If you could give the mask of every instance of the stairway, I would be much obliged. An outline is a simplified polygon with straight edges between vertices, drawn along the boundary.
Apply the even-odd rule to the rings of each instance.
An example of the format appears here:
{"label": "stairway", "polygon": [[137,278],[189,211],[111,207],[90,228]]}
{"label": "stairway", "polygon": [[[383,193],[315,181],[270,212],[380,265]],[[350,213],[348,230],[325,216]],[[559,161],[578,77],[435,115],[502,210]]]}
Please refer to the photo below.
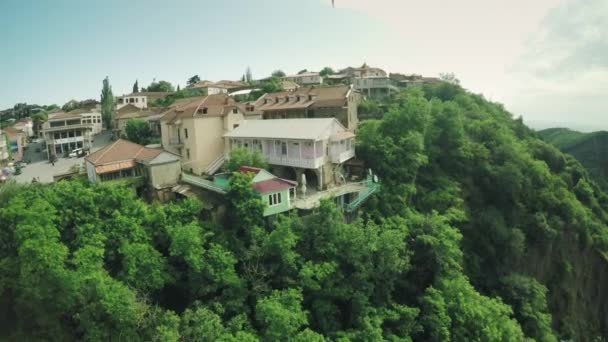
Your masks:
{"label": "stairway", "polygon": [[207,168],[204,172],[204,173],[208,175],[212,175],[214,174],[221,168],[225,161],[225,158],[223,154],[222,155],[212,162],[211,162]]}
{"label": "stairway", "polygon": [[353,201],[347,204],[344,208],[346,212],[352,212],[356,210],[360,206],[373,194],[380,190],[380,184],[369,180],[367,182],[367,189],[363,190],[358,193],[358,197]]}

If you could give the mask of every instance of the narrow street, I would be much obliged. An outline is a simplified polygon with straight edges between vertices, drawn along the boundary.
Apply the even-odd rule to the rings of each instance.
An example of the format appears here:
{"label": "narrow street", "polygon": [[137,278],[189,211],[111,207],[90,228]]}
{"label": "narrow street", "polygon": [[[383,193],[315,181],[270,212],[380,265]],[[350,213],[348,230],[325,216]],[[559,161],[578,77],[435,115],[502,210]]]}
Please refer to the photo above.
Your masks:
{"label": "narrow street", "polygon": [[[34,178],[43,183],[49,183],[53,181],[53,175],[68,172],[73,165],[82,165],[84,162],[84,157],[78,158],[68,158],[60,157],[53,165],[47,160],[45,151],[42,143],[30,143],[26,149],[23,160],[30,160],[31,162],[22,169],[22,174],[10,177],[20,183],[30,183]],[[107,145],[111,142],[111,131],[104,131],[95,137],[91,151],[94,152]],[[36,152],[38,148],[40,152]]]}

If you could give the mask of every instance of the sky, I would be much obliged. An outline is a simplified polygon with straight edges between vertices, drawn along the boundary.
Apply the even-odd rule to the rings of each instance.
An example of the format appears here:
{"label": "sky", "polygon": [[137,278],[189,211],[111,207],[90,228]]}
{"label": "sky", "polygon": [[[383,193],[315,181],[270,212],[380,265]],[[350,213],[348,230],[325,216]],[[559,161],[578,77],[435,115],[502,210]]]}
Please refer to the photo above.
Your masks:
{"label": "sky", "polygon": [[608,129],[608,57],[608,0],[335,0],[335,9],[329,0],[129,0],[0,0],[0,108],[10,107],[19,102],[60,105],[71,99],[99,98],[103,78],[108,76],[115,95],[129,93],[135,80],[143,87],[153,80],[167,80],[183,87],[190,76],[197,74],[204,80],[239,79],[247,67],[251,67],[254,77],[265,77],[278,68],[292,74],[302,69],[317,70],[329,65],[335,69],[367,63],[391,72],[412,73],[435,76],[443,72],[454,72],[464,87],[491,100],[505,104],[506,108],[534,128],[561,126],[584,130]]}

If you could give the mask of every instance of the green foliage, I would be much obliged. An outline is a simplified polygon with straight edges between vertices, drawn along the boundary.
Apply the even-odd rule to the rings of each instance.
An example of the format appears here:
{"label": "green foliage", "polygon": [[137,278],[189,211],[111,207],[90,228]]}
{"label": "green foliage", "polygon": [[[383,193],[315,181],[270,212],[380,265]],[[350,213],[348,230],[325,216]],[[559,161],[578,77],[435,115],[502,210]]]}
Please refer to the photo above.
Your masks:
{"label": "green foliage", "polygon": [[152,137],[152,131],[149,125],[145,120],[139,119],[129,119],[126,125],[125,130],[127,139],[135,143],[142,145],[147,145],[151,143]]}
{"label": "green foliage", "polygon": [[190,86],[191,86],[201,81],[200,77],[198,75],[194,75],[187,80],[187,84]]}
{"label": "green foliage", "polygon": [[336,72],[330,67],[325,67],[319,72],[320,76],[324,77],[327,76],[332,75]]}
{"label": "green foliage", "polygon": [[233,172],[237,170],[242,166],[248,166],[260,168],[264,169],[268,166],[264,159],[262,155],[259,151],[255,151],[251,152],[245,148],[238,148],[230,151],[230,157],[224,165],[224,169],[228,172]]}
{"label": "green foliage", "polygon": [[175,93],[170,94],[163,98],[157,99],[152,103],[152,106],[159,107],[167,107],[171,105],[178,99],[188,98],[201,96],[205,96],[206,92],[201,89],[193,89],[188,88],[184,89],[178,89]]}
{"label": "green foliage", "polygon": [[285,72],[284,72],[281,70],[276,70],[272,72],[271,75],[272,78],[281,78],[286,76]]}
{"label": "green foliage", "polygon": [[[590,340],[608,334],[604,322],[606,302],[600,294],[608,252],[608,197],[577,161],[547,144],[501,107],[448,82],[406,90],[378,105],[383,114],[362,123],[357,131],[357,154],[382,179],[382,191],[372,196],[358,214],[345,217],[332,200],[326,200],[305,216],[293,214],[264,219],[265,204],[252,187],[252,175],[234,172],[218,221],[201,220],[201,203],[188,199],[166,204],[148,204],[136,199],[129,189],[119,184],[89,184],[80,180],[23,186],[11,183],[0,186],[0,340],[250,341],[525,341]],[[227,167],[230,172],[242,165],[265,166],[259,156],[242,150],[234,152]]]}
{"label": "green foliage", "polygon": [[133,86],[132,92],[134,93],[138,93],[139,91],[138,81],[137,79]]}
{"label": "green foliage", "polygon": [[103,81],[103,85],[101,93],[101,107],[102,119],[108,129],[111,128],[112,120],[112,115],[114,107],[114,98],[112,93],[112,89],[109,83],[109,79],[107,76]]}
{"label": "green foliage", "polygon": [[586,169],[596,183],[604,189],[608,189],[608,170],[606,156],[608,151],[606,147],[608,143],[608,132],[602,131],[587,133],[579,132],[564,128],[552,128],[539,131],[538,134],[543,140],[553,145],[563,152],[571,155],[579,161]]}
{"label": "green foliage", "polygon": [[158,81],[154,81],[150,83],[146,89],[145,87],[145,91],[150,92],[171,92],[175,91],[174,87],[173,86],[170,82],[162,80]]}

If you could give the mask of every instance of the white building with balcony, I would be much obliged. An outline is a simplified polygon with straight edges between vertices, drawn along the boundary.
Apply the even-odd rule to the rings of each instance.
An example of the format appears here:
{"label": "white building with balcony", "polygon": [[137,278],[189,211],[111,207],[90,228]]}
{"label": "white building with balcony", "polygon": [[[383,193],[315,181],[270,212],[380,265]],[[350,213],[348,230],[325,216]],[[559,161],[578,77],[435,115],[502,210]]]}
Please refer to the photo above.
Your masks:
{"label": "white building with balcony", "polygon": [[61,156],[66,154],[77,148],[83,148],[87,149],[91,147],[94,136],[102,131],[102,117],[100,112],[82,109],[78,109],[73,111],[65,113],[60,113],[50,116],[48,120],[42,126],[41,132],[47,147],[47,156]]}
{"label": "white building with balcony", "polygon": [[334,118],[316,118],[310,119],[252,120],[245,121],[231,132],[224,135],[226,139],[226,158],[231,151],[238,148],[243,148],[253,151],[259,151],[271,167],[273,173],[279,174],[284,178],[295,180],[302,183],[302,174],[304,174],[309,188],[315,187],[319,190],[326,189],[337,183],[342,175],[341,164],[355,156],[355,135]]}

